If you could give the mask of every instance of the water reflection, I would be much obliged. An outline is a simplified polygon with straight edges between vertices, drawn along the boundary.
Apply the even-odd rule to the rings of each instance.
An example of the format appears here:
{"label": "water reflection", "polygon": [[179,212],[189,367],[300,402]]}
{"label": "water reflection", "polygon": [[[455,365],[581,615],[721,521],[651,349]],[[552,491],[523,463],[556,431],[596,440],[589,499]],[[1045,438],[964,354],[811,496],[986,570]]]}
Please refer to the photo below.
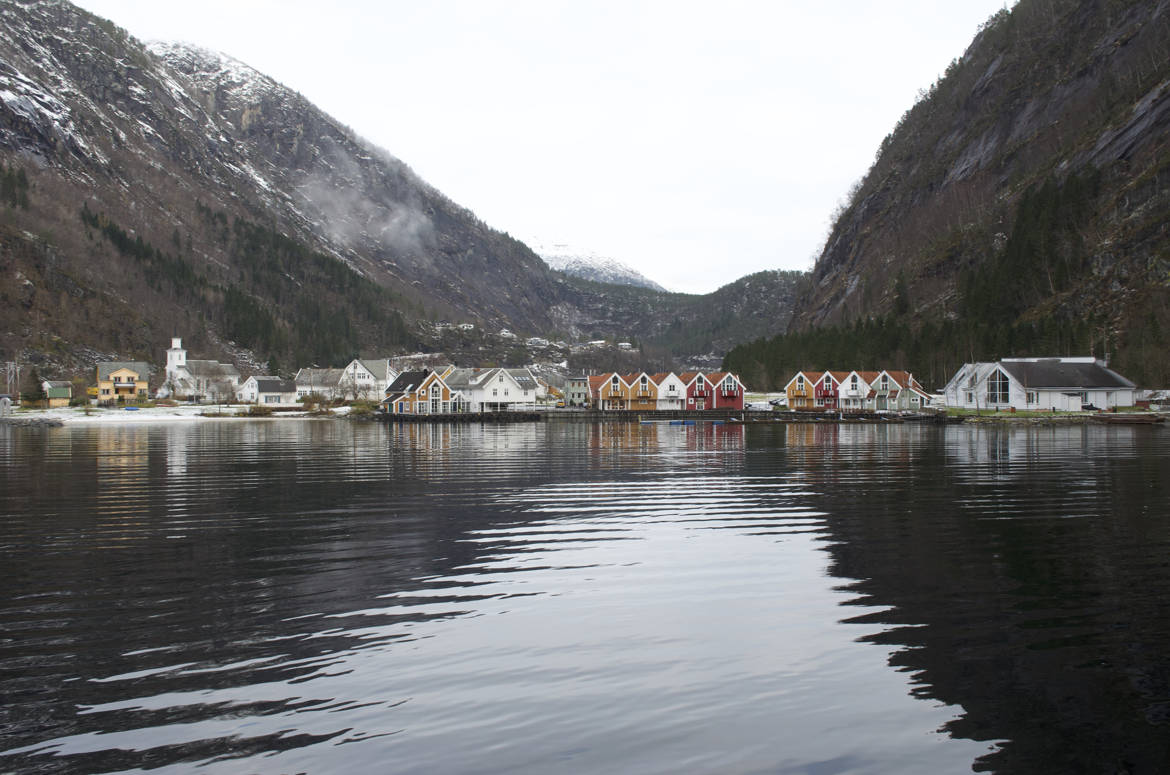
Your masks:
{"label": "water reflection", "polygon": [[880,613],[853,617],[848,621],[879,629],[864,640],[891,647],[890,665],[911,674],[917,695],[964,707],[965,713],[944,727],[953,736],[994,743],[994,749],[979,760],[976,769],[1006,772],[1162,772],[1170,761],[1170,617],[1164,604],[1170,589],[1165,552],[1170,543],[1167,435],[1150,429],[1077,426],[1026,428],[998,426],[952,429],[944,434],[906,430],[902,453],[878,452],[879,438],[872,439],[868,456],[831,450],[808,471],[820,506],[829,516],[833,574],[849,580],[860,604],[883,607]]}
{"label": "water reflection", "polygon": [[1147,429],[1075,428],[1024,429],[841,425],[381,425],[280,421],[27,432],[0,449],[0,694],[0,770],[101,772],[136,768],[208,772],[366,771],[612,771],[943,772],[982,768],[1006,771],[1147,770],[1170,760],[1166,745],[1167,576],[1166,439]]}

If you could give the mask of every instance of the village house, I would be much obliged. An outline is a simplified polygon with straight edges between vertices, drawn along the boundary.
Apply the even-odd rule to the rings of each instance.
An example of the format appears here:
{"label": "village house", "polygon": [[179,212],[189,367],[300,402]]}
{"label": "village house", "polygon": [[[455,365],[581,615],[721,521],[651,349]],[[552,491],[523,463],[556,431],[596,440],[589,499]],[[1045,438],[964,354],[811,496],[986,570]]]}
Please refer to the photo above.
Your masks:
{"label": "village house", "polygon": [[686,410],[706,410],[714,407],[714,387],[702,372],[684,372],[678,376],[686,387]]}
{"label": "village house", "polygon": [[72,383],[68,381],[64,381],[44,380],[41,386],[45,394],[48,408],[53,408],[68,407],[72,398]]}
{"label": "village house", "polygon": [[295,405],[297,401],[297,390],[295,382],[291,380],[283,380],[278,377],[258,376],[251,376],[243,384],[237,393],[237,397],[241,402],[269,406]]}
{"label": "village house", "polygon": [[650,377],[657,388],[657,410],[681,410],[685,408],[687,393],[686,386],[680,377],[672,372],[656,373]]}
{"label": "village house", "polygon": [[947,406],[968,409],[999,410],[1079,411],[1088,408],[1105,409],[1134,406],[1135,384],[1107,367],[1104,361],[1088,357],[1025,358],[1006,358],[996,362],[965,363],[943,389]]}
{"label": "village house", "polygon": [[565,405],[569,407],[583,407],[589,405],[589,384],[588,377],[584,376],[578,377],[570,377],[566,379],[565,388]]}
{"label": "village house", "polygon": [[714,402],[712,408],[742,410],[744,409],[744,386],[735,374],[728,372],[717,372],[705,375],[713,390]]}
{"label": "village house", "polygon": [[534,409],[537,399],[547,396],[547,392],[542,392],[541,383],[528,368],[510,368],[506,370],[521,388],[522,404],[528,404],[522,408]]}
{"label": "village house", "polygon": [[589,376],[591,401],[594,408],[601,410],[624,410],[629,408],[629,386],[618,373],[612,372],[600,375]]}
{"label": "village house", "polygon": [[796,373],[785,386],[786,397],[789,408],[795,410],[810,410],[814,408],[814,385],[820,381],[822,372],[816,371],[803,370]]}
{"label": "village house", "polygon": [[393,368],[388,358],[378,358],[376,359],[354,359],[343,370],[337,386],[342,397],[351,399],[380,400],[384,398],[385,392],[398,376],[398,371]]}
{"label": "village house", "polygon": [[448,414],[469,411],[469,404],[463,396],[448,385],[440,372],[433,370],[403,372],[388,389],[383,403],[387,412],[393,414]]}
{"label": "village house", "polygon": [[99,404],[106,405],[121,401],[134,401],[147,399],[149,391],[149,376],[153,368],[145,362],[101,362],[96,365],[96,399]]}
{"label": "village house", "polygon": [[343,383],[344,369],[336,368],[301,368],[294,376],[294,380],[298,401],[310,396],[315,395],[326,401],[341,400],[345,396]]}
{"label": "village house", "polygon": [[442,376],[445,383],[456,396],[461,411],[480,412],[493,412],[508,411],[523,407],[530,407],[533,400],[532,391],[525,388],[509,369],[499,368],[449,368]]}
{"label": "village house", "polygon": [[645,371],[633,374],[626,375],[623,379],[627,386],[628,403],[626,408],[636,411],[652,411],[657,409],[658,395],[658,386]]}
{"label": "village house", "polygon": [[872,398],[868,407],[877,410],[915,411],[929,404],[930,396],[908,371],[896,370],[882,370],[870,385]]}
{"label": "village house", "polygon": [[870,385],[879,379],[879,372],[855,370],[847,373],[837,386],[838,408],[848,411],[859,411],[870,408],[874,393]]}
{"label": "village house", "polygon": [[188,401],[229,400],[235,396],[240,384],[241,375],[234,365],[208,360],[188,359],[186,350],[182,348],[181,338],[171,338],[171,348],[168,349],[164,380],[158,391],[158,397],[172,397]]}

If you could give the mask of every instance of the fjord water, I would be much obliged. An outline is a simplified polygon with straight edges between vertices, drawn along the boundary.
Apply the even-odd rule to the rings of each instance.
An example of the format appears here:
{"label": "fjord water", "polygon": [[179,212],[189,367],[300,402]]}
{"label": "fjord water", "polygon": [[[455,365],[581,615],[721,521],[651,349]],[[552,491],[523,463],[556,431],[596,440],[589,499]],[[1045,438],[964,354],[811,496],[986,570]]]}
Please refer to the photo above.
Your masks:
{"label": "fjord water", "polygon": [[1139,427],[920,427],[909,425],[678,426],[556,423],[503,426],[408,426],[283,420],[0,431],[0,772],[516,772],[731,773],[1159,772],[1170,760],[1170,431]]}

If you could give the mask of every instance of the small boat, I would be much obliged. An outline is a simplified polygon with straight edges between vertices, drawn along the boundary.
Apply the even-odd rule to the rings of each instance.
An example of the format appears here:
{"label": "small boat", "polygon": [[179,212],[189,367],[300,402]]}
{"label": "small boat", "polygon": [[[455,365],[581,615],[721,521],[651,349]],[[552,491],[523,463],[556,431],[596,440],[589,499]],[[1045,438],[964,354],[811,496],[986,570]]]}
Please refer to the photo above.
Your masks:
{"label": "small boat", "polygon": [[126,411],[138,411],[140,407],[131,406],[127,406],[123,408]]}
{"label": "small boat", "polygon": [[1147,425],[1164,422],[1165,416],[1154,414],[1138,414],[1124,413],[1120,414],[1106,413],[1097,414],[1091,415],[1090,420],[1108,424]]}

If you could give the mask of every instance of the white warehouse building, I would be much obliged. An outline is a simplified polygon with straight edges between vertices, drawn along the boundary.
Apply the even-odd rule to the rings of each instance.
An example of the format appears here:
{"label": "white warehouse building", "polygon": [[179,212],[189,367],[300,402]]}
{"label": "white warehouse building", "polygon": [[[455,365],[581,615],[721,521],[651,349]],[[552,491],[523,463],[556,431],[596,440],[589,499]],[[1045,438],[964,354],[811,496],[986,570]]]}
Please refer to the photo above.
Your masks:
{"label": "white warehouse building", "polygon": [[947,406],[967,409],[1035,411],[1078,411],[1085,408],[1107,409],[1133,406],[1135,402],[1135,384],[1107,367],[1105,362],[1091,357],[1006,358],[996,362],[965,363],[948,383],[944,391]]}

